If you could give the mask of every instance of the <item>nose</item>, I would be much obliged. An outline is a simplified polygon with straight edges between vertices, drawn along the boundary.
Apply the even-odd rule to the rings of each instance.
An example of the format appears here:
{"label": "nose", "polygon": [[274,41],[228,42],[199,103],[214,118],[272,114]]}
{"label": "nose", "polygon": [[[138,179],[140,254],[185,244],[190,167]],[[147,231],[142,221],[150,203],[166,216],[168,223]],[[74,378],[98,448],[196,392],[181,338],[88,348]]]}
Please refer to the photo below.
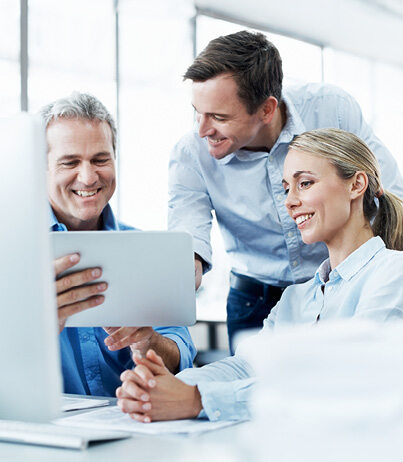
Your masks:
{"label": "nose", "polygon": [[83,185],[88,186],[94,185],[98,180],[99,176],[96,170],[96,166],[92,165],[88,162],[83,162],[80,166],[79,171],[77,177],[78,181],[82,183]]}
{"label": "nose", "polygon": [[198,113],[197,120],[199,124],[199,136],[202,138],[212,135],[214,132],[214,128],[212,127],[210,118],[204,115]]}
{"label": "nose", "polygon": [[298,206],[301,204],[300,200],[297,194],[290,188],[286,198],[284,202],[284,204],[289,211]]}

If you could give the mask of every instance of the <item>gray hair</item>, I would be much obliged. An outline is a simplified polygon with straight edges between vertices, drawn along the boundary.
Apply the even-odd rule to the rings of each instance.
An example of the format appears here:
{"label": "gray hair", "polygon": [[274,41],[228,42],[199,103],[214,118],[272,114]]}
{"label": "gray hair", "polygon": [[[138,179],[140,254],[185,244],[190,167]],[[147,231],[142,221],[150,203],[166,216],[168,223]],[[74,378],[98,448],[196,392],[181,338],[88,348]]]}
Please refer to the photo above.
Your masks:
{"label": "gray hair", "polygon": [[107,122],[111,129],[113,150],[116,156],[117,132],[116,125],[112,116],[103,104],[95,97],[89,94],[76,92],[73,92],[70,96],[58,99],[40,109],[40,113],[47,127],[53,121],[55,121],[60,118],[73,119],[86,119],[90,121],[98,120]]}

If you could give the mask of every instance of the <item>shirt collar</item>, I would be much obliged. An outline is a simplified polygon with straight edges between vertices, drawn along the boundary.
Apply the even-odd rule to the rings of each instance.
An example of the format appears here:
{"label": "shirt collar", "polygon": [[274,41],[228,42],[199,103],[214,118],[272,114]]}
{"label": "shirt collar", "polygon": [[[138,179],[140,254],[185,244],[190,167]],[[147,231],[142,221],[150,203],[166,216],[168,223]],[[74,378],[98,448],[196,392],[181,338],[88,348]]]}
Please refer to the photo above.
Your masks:
{"label": "shirt collar", "polygon": [[288,96],[286,91],[283,92],[282,100],[285,105],[286,113],[286,123],[281,132],[275,144],[272,149],[274,149],[278,144],[285,143],[289,144],[295,136],[300,134],[306,131],[306,127],[303,122],[292,101]]}
{"label": "shirt collar", "polygon": [[[120,230],[119,225],[113,213],[111,206],[108,203],[103,210],[101,215],[102,217],[102,224],[103,222],[102,230]],[[66,226],[58,221],[50,205],[49,206],[49,217],[50,221],[49,222],[51,231],[68,231]]]}
{"label": "shirt collar", "polygon": [[378,236],[377,236],[370,239],[353,252],[334,269],[331,271],[329,259],[325,260],[319,267],[315,274],[315,281],[319,284],[323,284],[328,280],[332,281],[339,277],[347,281],[351,279],[356,274],[381,250],[385,248],[385,245],[382,239]]}

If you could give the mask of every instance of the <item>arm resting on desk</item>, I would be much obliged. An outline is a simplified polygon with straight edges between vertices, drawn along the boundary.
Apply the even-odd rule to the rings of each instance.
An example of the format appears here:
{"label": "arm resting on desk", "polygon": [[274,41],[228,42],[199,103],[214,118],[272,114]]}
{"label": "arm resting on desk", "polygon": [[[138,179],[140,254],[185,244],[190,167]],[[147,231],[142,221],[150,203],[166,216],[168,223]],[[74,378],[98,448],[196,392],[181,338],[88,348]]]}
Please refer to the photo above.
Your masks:
{"label": "arm resting on desk", "polygon": [[250,377],[252,371],[248,363],[241,358],[234,357],[223,360],[199,369],[184,371],[176,377],[169,373],[162,360],[154,351],[149,350],[145,358],[134,356],[137,366],[134,371],[125,371],[121,377],[123,384],[117,391],[118,403],[122,410],[138,421],[147,422],[154,420],[168,420],[198,417],[207,417],[211,420],[242,420],[249,417],[249,413],[247,405],[250,391],[255,379]]}

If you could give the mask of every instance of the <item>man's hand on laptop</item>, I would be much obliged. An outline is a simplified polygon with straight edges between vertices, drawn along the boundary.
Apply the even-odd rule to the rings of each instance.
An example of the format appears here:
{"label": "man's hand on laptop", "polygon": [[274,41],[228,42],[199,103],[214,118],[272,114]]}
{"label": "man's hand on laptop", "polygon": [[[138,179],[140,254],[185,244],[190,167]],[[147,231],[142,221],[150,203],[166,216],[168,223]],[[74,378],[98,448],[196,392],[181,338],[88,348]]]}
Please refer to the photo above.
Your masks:
{"label": "man's hand on laptop", "polygon": [[101,268],[91,268],[72,273],[66,276],[60,277],[60,274],[76,265],[80,259],[79,254],[71,254],[54,260],[54,265],[56,277],[56,286],[59,324],[59,333],[63,330],[66,321],[69,316],[84,310],[94,307],[103,303],[105,297],[101,293],[107,289],[107,283],[103,282],[99,282],[92,284],[88,284],[100,278],[102,274]]}

